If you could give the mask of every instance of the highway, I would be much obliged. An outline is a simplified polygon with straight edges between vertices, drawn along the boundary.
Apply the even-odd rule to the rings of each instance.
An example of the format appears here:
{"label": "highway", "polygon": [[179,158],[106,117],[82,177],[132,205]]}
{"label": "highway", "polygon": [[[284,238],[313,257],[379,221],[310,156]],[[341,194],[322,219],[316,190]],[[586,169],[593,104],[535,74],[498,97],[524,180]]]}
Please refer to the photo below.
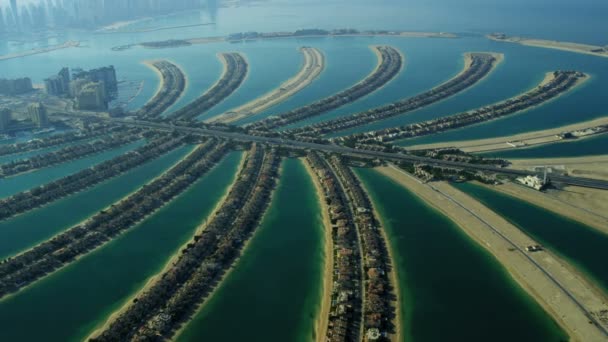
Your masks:
{"label": "highway", "polygon": [[[255,142],[272,145],[316,150],[350,155],[358,157],[371,158],[397,162],[402,161],[417,163],[423,163],[435,166],[449,167],[490,172],[504,175],[523,176],[534,174],[542,177],[542,173],[535,173],[531,171],[510,169],[484,165],[455,162],[434,159],[399,153],[391,153],[361,150],[332,144],[325,144],[311,143],[279,138],[274,138],[255,136],[242,133],[228,132],[224,131],[173,125],[166,123],[161,123],[138,120],[112,118],[90,117],[89,118],[114,122],[129,125],[169,131],[177,131],[194,134],[213,136],[246,142]],[[552,182],[575,186],[608,190],[608,181],[587,178],[556,175],[549,175]],[[62,115],[84,117],[73,113],[56,113]]]}

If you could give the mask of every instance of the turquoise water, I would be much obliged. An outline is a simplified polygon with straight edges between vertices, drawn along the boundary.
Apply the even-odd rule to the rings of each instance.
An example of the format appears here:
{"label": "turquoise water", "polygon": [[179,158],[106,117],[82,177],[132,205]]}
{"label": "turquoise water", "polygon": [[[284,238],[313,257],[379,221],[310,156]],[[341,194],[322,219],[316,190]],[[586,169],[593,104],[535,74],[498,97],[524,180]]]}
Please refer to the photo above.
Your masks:
{"label": "turquoise water", "polygon": [[574,157],[594,155],[604,155],[608,153],[608,133],[594,137],[590,137],[585,139],[562,143],[558,143],[528,148],[482,153],[480,155],[485,156],[511,159],[522,158],[545,158],[568,157]]}
{"label": "turquoise water", "polygon": [[[323,226],[320,207],[315,193],[314,186],[301,161],[293,159],[284,161],[281,179],[269,209],[256,233],[233,270],[226,278],[202,309],[186,327],[177,341],[200,341],[204,340],[231,341],[259,340],[270,341],[314,341],[315,320],[319,310],[323,278]],[[290,200],[294,194],[298,194],[298,201]]]}
{"label": "turquoise water", "polygon": [[122,175],[83,191],[59,200],[41,208],[36,209],[8,220],[0,221],[0,259],[7,257],[47,239],[60,232],[75,225],[134,191],[169,168],[192,150],[193,146],[185,146],[130,171]]}
{"label": "turquoise water", "polygon": [[[191,237],[197,227],[213,209],[234,178],[242,153],[235,152],[228,155],[219,165],[173,202],[108,244],[58,272],[15,295],[0,302],[0,341],[75,341],[82,340],[107,319],[108,315],[123,305],[125,301],[143,286],[149,277],[157,273],[174,253]],[[33,328],[24,327],[24,321],[28,326]]]}
{"label": "turquoise water", "polygon": [[608,269],[605,262],[608,258],[608,236],[592,228],[516,198],[470,183],[462,183],[455,186],[480,200],[484,204],[504,217],[512,223],[554,252],[573,262],[577,266],[594,279],[596,284],[608,292]]}
{"label": "turquoise water", "polygon": [[357,169],[356,173],[360,176],[382,218],[395,258],[394,262],[401,293],[404,340],[420,341],[566,341],[566,335],[543,309],[521,289],[494,257],[463,233],[456,225],[400,185],[371,169]]}
{"label": "turquoise water", "polygon": [[142,146],[146,143],[143,139],[130,144],[125,145],[93,155],[83,158],[41,169],[13,177],[0,179],[0,198],[8,197],[16,193],[21,192],[40,185],[53,181],[91,166],[111,159],[115,157]]}

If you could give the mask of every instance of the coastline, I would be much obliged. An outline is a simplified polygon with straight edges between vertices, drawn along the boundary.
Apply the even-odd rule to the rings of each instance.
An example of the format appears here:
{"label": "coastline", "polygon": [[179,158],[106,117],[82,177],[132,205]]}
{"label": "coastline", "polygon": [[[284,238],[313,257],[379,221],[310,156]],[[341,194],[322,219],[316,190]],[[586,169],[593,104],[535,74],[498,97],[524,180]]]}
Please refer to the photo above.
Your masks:
{"label": "coastline", "polygon": [[[148,291],[151,288],[158,282],[160,276],[171,268],[173,264],[178,258],[182,249],[186,247],[188,243],[190,243],[191,239],[188,240],[182,244],[161,268],[145,281],[145,285],[135,291],[132,295],[125,299],[122,306],[111,314],[103,322],[92,329],[86,340],[97,337],[99,333],[107,329],[112,322],[129,308],[133,301],[140,293]],[[232,187],[244,165],[247,153],[243,153],[236,172],[230,185],[226,190],[222,197],[218,200],[214,208],[208,216],[209,217],[213,217],[218,212],[229,193]],[[206,220],[194,230],[193,236],[199,234],[206,229]],[[219,163],[216,163],[213,168],[215,168]],[[177,332],[174,336],[178,336]]]}
{"label": "coastline", "polygon": [[[538,39],[532,39],[520,37],[506,37],[502,39],[491,35],[486,35],[486,38],[495,41],[499,42],[512,43],[527,46],[542,48],[565,51],[583,54],[592,55],[592,56],[608,58],[608,52],[604,48],[600,46],[577,43]],[[599,51],[603,49],[603,52]]]}
{"label": "coastline", "polygon": [[[563,139],[559,139],[556,135],[566,131],[582,130],[592,127],[603,125],[608,125],[608,115],[600,118],[588,121],[548,129],[522,133],[506,136],[482,139],[466,140],[460,140],[407,146],[409,149],[418,150],[443,148],[448,147],[455,147],[469,153],[499,151],[556,143],[566,143],[572,141],[576,141],[597,135],[595,134],[577,138],[573,140]],[[519,147],[519,143],[524,144],[524,146]],[[515,146],[507,145],[512,142]]]}
{"label": "coastline", "polygon": [[333,252],[332,227],[329,215],[329,208],[325,200],[325,194],[314,171],[310,165],[305,159],[301,159],[309,176],[314,183],[316,195],[322,210],[322,218],[324,226],[324,254],[325,256],[323,274],[323,284],[321,305],[316,319],[316,341],[321,342],[325,341],[328,326],[332,287],[333,287]]}
{"label": "coastline", "polygon": [[573,340],[588,341],[604,340],[605,336],[600,329],[590,329],[588,313],[606,309],[605,297],[562,259],[547,251],[537,254],[526,253],[522,246],[537,244],[530,237],[476,200],[444,182],[436,182],[431,185],[423,183],[395,167],[384,167],[377,169],[380,173],[405,187],[455,223],[463,232],[491,254],[500,265],[508,272],[515,283],[525,290],[568,334]]}
{"label": "coastline", "polygon": [[[261,96],[240,106],[204,121],[210,123],[223,123],[230,124],[240,120],[254,116],[262,112],[287,100],[294,95],[304,89],[315,81],[326,68],[326,59],[321,51],[315,48],[310,48],[304,47],[299,50],[303,52],[304,58],[304,62],[302,68],[293,76],[273,89]],[[320,61],[320,64],[315,64],[315,60]],[[307,50],[311,50],[311,54],[306,53]],[[314,71],[308,71],[313,67]]]}
{"label": "coastline", "polygon": [[396,299],[393,303],[395,306],[395,316],[392,321],[395,328],[395,334],[392,334],[390,340],[394,342],[404,341],[402,309],[403,305],[403,299],[401,295],[400,286],[397,275],[395,263],[395,254],[391,243],[385,228],[384,219],[377,210],[372,198],[364,184],[358,176],[357,177],[363,191],[369,199],[372,206],[374,215],[380,222],[382,226],[380,230],[386,246],[391,267],[390,271],[389,280],[393,290],[392,292]]}
{"label": "coastline", "polygon": [[[475,183],[490,189],[527,202],[553,212],[557,214],[582,223],[603,233],[608,234],[608,215],[598,210],[584,209],[586,206],[581,200],[568,202],[560,200],[557,196],[551,196],[545,193],[523,186],[510,182],[495,186],[491,186],[479,183]],[[608,202],[608,193],[604,197]],[[577,187],[570,187],[575,189]]]}

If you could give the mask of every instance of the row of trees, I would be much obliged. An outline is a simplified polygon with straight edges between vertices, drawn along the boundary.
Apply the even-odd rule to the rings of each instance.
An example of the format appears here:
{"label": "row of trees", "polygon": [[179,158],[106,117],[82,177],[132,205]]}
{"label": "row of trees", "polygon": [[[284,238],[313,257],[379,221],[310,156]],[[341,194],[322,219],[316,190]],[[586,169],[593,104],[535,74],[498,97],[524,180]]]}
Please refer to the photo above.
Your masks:
{"label": "row of trees", "polygon": [[553,74],[553,79],[545,85],[539,86],[530,91],[503,102],[471,111],[400,127],[392,128],[350,136],[349,139],[353,139],[364,143],[368,141],[381,141],[383,142],[432,134],[475,124],[495,119],[519,112],[541,104],[550,100],[562,94],[571,89],[582,79],[587,76],[582,73],[574,71],[555,71]]}
{"label": "row of trees", "polygon": [[278,166],[280,159],[274,150],[266,152],[258,146],[254,145],[237,179],[224,202],[201,233],[194,236],[191,242],[187,244],[171,267],[158,277],[158,281],[148,290],[140,294],[126,310],[112,322],[107,329],[93,340],[99,341],[146,340],[160,340],[171,337],[179,326],[190,318],[199,305],[220,282],[226,270],[234,263],[245,243],[257,226],[270,201],[271,192],[274,187],[278,173]]}
{"label": "row of trees", "polygon": [[68,146],[56,151],[30,157],[26,159],[12,161],[4,164],[0,165],[0,177],[7,177],[58,164],[77,159],[106,150],[114,148],[133,142],[142,138],[141,134],[141,129],[135,128],[122,132],[108,135],[98,140],[88,143]]}
{"label": "row of trees", "polygon": [[27,142],[12,144],[0,145],[0,156],[28,152],[74,142],[85,140],[104,135],[123,130],[125,128],[118,126],[100,123],[90,125],[87,129],[74,132],[68,132],[54,135],[40,139],[34,139]]}
{"label": "row of trees", "polygon": [[485,53],[475,53],[470,55],[471,62],[468,68],[457,76],[446,82],[430,90],[416,96],[384,106],[351,115],[288,131],[289,134],[316,136],[364,125],[416,110],[445,99],[458,93],[468,88],[476,83],[488,74],[494,67],[496,59],[493,55]]}
{"label": "row of trees", "polygon": [[151,142],[133,151],[128,152],[112,159],[57,180],[14,195],[8,198],[0,200],[0,220],[4,220],[14,216],[48,204],[62,198],[83,190],[101,182],[117,176],[175,149],[183,144],[185,137],[174,138],[163,133],[153,138]]}
{"label": "row of trees", "polygon": [[354,220],[353,213],[350,208],[346,194],[336,175],[332,170],[328,162],[316,152],[310,152],[307,157],[307,161],[313,170],[324,191],[326,204],[328,209],[332,227],[326,227],[332,231],[333,251],[333,276],[329,318],[328,323],[326,341],[359,341],[362,319],[362,259],[358,235]]}
{"label": "row of trees", "polygon": [[223,53],[221,55],[226,65],[225,72],[217,84],[192,102],[168,116],[167,119],[174,121],[189,121],[194,119],[222,101],[233,93],[243,82],[248,72],[248,64],[243,55],[239,53]]}
{"label": "row of trees", "polygon": [[184,191],[211,168],[226,152],[228,148],[228,143],[220,143],[216,140],[209,140],[203,144],[172,168],[133,194],[114,204],[110,208],[101,211],[82,224],[76,226],[48,240],[21,254],[3,261],[0,265],[0,298],[23,287],[72,262],[75,258],[86,254],[98,247],[110,241],[123,231],[132,227],[156,210],[160,208]]}
{"label": "row of trees", "polygon": [[375,47],[381,56],[378,68],[371,74],[362,81],[350,88],[331,96],[313,103],[267,119],[249,125],[248,129],[252,131],[259,130],[270,130],[325,113],[357,100],[368,95],[386,84],[390,81],[398,74],[402,67],[403,63],[403,58],[399,51],[392,47],[388,46],[380,46]]}
{"label": "row of trees", "polygon": [[354,212],[356,225],[361,241],[361,249],[363,258],[364,278],[364,302],[363,306],[364,320],[364,327],[367,332],[366,336],[368,340],[387,339],[386,334],[396,331],[393,322],[395,315],[395,308],[393,304],[395,294],[390,281],[389,275],[392,270],[391,262],[381,225],[375,213],[371,202],[360,182],[351,169],[344,164],[339,157],[333,157],[330,164],[340,179],[348,195],[350,205]]}
{"label": "row of trees", "polygon": [[153,119],[158,117],[163,113],[178,100],[185,90],[186,80],[183,72],[177,65],[165,60],[152,62],[152,66],[156,68],[161,74],[162,78],[161,82],[162,86],[155,96],[137,111],[136,115],[144,119]]}

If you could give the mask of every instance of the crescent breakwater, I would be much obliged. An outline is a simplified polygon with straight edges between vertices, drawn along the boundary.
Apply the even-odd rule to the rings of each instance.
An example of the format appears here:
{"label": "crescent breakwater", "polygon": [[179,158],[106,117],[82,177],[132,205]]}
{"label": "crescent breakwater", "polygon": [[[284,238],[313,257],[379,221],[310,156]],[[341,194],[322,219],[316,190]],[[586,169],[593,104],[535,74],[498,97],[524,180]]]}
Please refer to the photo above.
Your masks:
{"label": "crescent breakwater", "polygon": [[159,117],[169,108],[178,101],[185,91],[187,84],[187,79],[180,67],[166,60],[161,60],[157,61],[147,61],[143,63],[159,74],[160,82],[158,90],[152,98],[138,110],[134,114],[143,119],[154,119]]}
{"label": "crescent breakwater", "polygon": [[248,73],[249,66],[244,56],[239,53],[220,53],[219,57],[224,67],[224,71],[219,81],[207,91],[196,99],[184,107],[166,116],[163,120],[176,121],[184,121],[188,122],[196,119],[197,117],[221,102],[237,90],[245,79]]}
{"label": "crescent breakwater", "polygon": [[512,43],[529,46],[573,52],[608,58],[608,47],[604,46],[593,45],[569,42],[539,39],[527,38],[513,36],[509,36],[503,33],[493,33],[495,34],[486,35],[486,38],[494,41]]}
{"label": "crescent breakwater", "polygon": [[116,46],[111,49],[114,51],[123,51],[137,46],[147,48],[173,48],[198,44],[204,44],[224,42],[229,42],[234,43],[246,41],[296,38],[327,37],[373,37],[377,36],[382,37],[421,38],[446,38],[451,39],[458,38],[456,34],[441,32],[393,31],[385,30],[369,30],[361,31],[353,29],[324,30],[318,29],[303,29],[292,32],[249,32],[232,34],[228,36],[208,37],[203,37],[187,39],[173,39],[162,41],[145,42]]}
{"label": "crescent breakwater", "polygon": [[364,79],[350,88],[331,96],[308,105],[274,116],[268,118],[259,122],[253,123],[246,127],[250,130],[269,130],[274,129],[316,116],[338,108],[347,104],[358,100],[376,91],[387,84],[397,76],[402,69],[404,64],[404,56],[396,49],[389,46],[371,46],[378,59],[378,64],[374,71]]}
{"label": "crescent breakwater", "polygon": [[18,255],[6,259],[0,266],[0,298],[15,292],[62,268],[110,241],[148,216],[164,206],[185,190],[208,171],[213,165],[225,155],[228,149],[228,144],[214,139],[209,139],[172,168],[136,192],[121,200],[82,223]]}
{"label": "crescent breakwater", "polygon": [[316,48],[308,47],[304,47],[300,49],[304,57],[304,62],[301,69],[295,76],[283,83],[276,89],[248,103],[207,120],[208,123],[218,123],[229,124],[258,114],[265,110],[286,100],[290,97],[301,91],[317,79],[324,69],[326,60],[322,52]]}
{"label": "crescent breakwater", "polygon": [[589,78],[586,74],[574,71],[556,71],[548,74],[540,85],[525,93],[505,101],[475,110],[410,125],[354,135],[339,139],[348,140],[353,140],[363,143],[385,142],[439,133],[496,119],[524,111],[533,107],[538,106],[562,95],[579,85]]}
{"label": "crescent breakwater", "polygon": [[141,293],[118,315],[105,325],[104,329],[91,338],[95,341],[110,341],[132,339],[161,338],[171,338],[184,323],[190,320],[193,314],[211,294],[239,256],[246,243],[254,233],[269,204],[278,175],[280,158],[275,150],[265,151],[261,146],[253,145],[243,168],[222,205],[200,234],[195,235],[190,243],[180,253],[176,260],[158,276],[156,282]]}
{"label": "crescent breakwater", "polygon": [[341,118],[335,119],[304,127],[285,131],[289,135],[315,136],[333,133],[379,121],[395,116],[404,114],[427,106],[455,95],[469,88],[483,79],[492,71],[503,58],[502,54],[488,53],[467,53],[465,56],[465,65],[463,71],[448,81],[428,91],[410,98],[387,105]]}

